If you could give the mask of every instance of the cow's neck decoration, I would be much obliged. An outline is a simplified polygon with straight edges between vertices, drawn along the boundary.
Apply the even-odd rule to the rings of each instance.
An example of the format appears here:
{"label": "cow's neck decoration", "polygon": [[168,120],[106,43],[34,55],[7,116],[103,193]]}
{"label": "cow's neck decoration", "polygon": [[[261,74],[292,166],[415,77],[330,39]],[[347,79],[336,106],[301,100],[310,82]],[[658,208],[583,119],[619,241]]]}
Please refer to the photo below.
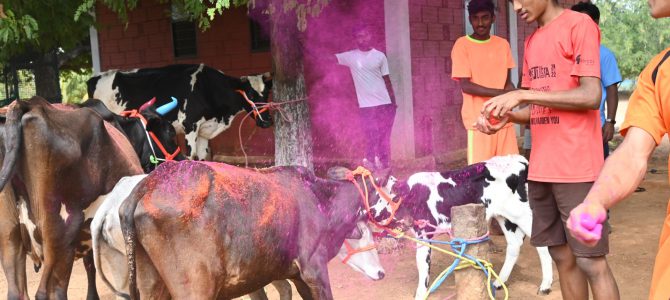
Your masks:
{"label": "cow's neck decoration", "polygon": [[166,150],[164,146],[155,134],[146,128],[148,122],[141,114],[138,110],[132,110],[128,111],[124,111],[119,115],[126,117],[134,118],[138,118],[141,122],[148,139],[153,140],[161,151],[163,155],[164,159],[161,159],[156,156],[156,152],[151,142],[149,145],[153,155],[151,156],[150,160],[155,166],[161,161],[173,161],[180,152],[180,147],[177,147],[174,153],[170,153]]}
{"label": "cow's neck decoration", "polygon": [[265,121],[260,114],[268,110],[268,106],[267,105],[263,105],[263,106],[260,110],[258,107],[254,102],[249,99],[246,93],[242,90],[236,90],[236,92],[240,93],[242,96],[248,103],[252,108],[253,116],[254,114],[254,119],[260,119],[261,121]]}
{"label": "cow's neck decoration", "polygon": [[[402,197],[396,202],[384,191],[377,185],[371,172],[360,165],[358,168],[347,175],[347,179],[353,183],[357,188],[364,202],[364,206],[368,214],[369,220],[378,227],[385,228],[393,221],[401,203],[402,203]],[[369,178],[372,185],[380,197],[386,201],[391,211],[390,216],[386,219],[378,222],[372,214],[368,197],[368,188],[366,178]],[[358,174],[361,176],[363,184],[363,188],[362,190],[355,178]]]}

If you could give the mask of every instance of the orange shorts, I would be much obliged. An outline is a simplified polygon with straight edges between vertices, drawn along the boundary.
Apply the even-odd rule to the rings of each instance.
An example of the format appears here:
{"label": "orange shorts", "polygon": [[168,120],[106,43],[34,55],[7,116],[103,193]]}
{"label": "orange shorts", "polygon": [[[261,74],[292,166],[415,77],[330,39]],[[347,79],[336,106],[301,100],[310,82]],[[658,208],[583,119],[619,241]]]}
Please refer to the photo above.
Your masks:
{"label": "orange shorts", "polygon": [[491,135],[488,135],[472,129],[468,130],[468,145],[467,154],[468,164],[471,164],[487,160],[495,156],[515,154],[519,154],[516,133],[514,126],[509,126],[502,129],[495,134]]}

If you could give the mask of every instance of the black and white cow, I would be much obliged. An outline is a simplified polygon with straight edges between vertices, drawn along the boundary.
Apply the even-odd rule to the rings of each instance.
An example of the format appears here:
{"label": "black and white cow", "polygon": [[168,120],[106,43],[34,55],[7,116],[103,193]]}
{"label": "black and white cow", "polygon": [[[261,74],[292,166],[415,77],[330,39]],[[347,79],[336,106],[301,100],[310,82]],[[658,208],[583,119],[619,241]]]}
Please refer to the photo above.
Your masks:
{"label": "black and white cow", "polygon": [[[165,104],[161,107],[155,108],[153,102],[149,101],[142,106],[135,116],[122,116],[111,112],[99,99],[90,99],[78,105],[80,107],[86,107],[92,109],[108,122],[125,134],[137,154],[143,169],[147,173],[153,170],[159,162],[169,160],[181,161],[185,159],[178,146],[176,140],[176,131],[169,121],[163,119],[162,115],[170,104]],[[152,161],[152,155],[157,161]]]}
{"label": "black and white cow", "polygon": [[273,124],[269,111],[260,112],[255,103],[266,103],[272,84],[269,73],[238,78],[225,75],[220,71],[202,64],[198,65],[179,64],[156,68],[137,69],[126,72],[111,70],[87,80],[89,98],[100,99],[113,112],[119,114],[125,110],[136,109],[151,98],[158,98],[157,105],[166,104],[172,96],[178,99],[177,109],[167,114],[165,118],[172,122],[177,132],[185,135],[189,159],[204,159],[209,155],[208,141],[228,128],[236,114],[241,111],[254,112],[257,126],[266,128]]}
{"label": "black and white cow", "polygon": [[[498,157],[457,170],[442,172],[421,172],[413,174],[404,182],[391,178],[386,186],[394,198],[402,197],[403,201],[395,215],[400,218],[407,217],[415,221],[424,220],[435,226],[440,230],[451,230],[451,207],[473,203],[483,203],[486,207],[486,220],[494,219],[498,222],[503,230],[507,242],[506,257],[499,275],[503,283],[507,280],[518,257],[524,238],[531,235],[532,214],[527,197],[527,178],[528,162],[524,157],[516,155]],[[430,255],[432,250],[425,246],[417,245],[416,259],[419,276],[418,287],[414,299],[424,299],[429,283]],[[542,272],[542,280],[538,293],[545,294],[550,292],[552,281],[552,260],[546,247],[538,247]],[[391,217],[391,207],[384,201],[379,201],[370,208],[377,222]],[[412,229],[420,236],[425,235],[430,239],[432,228],[422,227],[415,222]],[[494,282],[495,287],[501,287],[501,282]]]}

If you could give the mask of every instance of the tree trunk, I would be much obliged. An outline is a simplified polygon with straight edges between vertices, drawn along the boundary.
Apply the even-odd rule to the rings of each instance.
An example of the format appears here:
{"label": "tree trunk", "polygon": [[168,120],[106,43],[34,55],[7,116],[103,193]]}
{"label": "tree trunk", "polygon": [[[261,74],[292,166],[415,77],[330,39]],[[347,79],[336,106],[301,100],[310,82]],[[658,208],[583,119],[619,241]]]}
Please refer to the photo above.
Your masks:
{"label": "tree trunk", "polygon": [[288,120],[284,120],[278,112],[274,114],[275,125],[275,165],[279,166],[292,165],[301,165],[313,171],[313,155],[310,114],[306,99],[307,93],[304,77],[302,42],[302,32],[298,31],[296,18],[294,12],[284,12],[280,9],[271,14],[272,42],[272,54],[274,66],[273,87],[273,99],[275,103],[303,100],[282,105],[281,109]]}
{"label": "tree trunk", "polygon": [[60,103],[62,100],[59,78],[57,57],[54,52],[48,52],[42,56],[36,63],[33,70],[34,71],[35,79],[36,95],[43,97],[52,103]]}

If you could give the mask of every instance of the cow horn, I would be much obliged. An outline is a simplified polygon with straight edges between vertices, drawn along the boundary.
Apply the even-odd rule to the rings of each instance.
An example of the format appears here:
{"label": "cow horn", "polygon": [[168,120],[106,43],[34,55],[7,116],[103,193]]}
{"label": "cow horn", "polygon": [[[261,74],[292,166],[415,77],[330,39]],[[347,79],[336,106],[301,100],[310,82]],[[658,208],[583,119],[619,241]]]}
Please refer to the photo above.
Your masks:
{"label": "cow horn", "polygon": [[153,98],[142,105],[139,109],[140,112],[155,104],[156,99],[154,96]]}
{"label": "cow horn", "polygon": [[168,103],[163,105],[156,109],[156,111],[158,114],[162,116],[166,114],[172,110],[177,106],[178,102],[178,101],[175,97],[171,97],[172,101]]}

